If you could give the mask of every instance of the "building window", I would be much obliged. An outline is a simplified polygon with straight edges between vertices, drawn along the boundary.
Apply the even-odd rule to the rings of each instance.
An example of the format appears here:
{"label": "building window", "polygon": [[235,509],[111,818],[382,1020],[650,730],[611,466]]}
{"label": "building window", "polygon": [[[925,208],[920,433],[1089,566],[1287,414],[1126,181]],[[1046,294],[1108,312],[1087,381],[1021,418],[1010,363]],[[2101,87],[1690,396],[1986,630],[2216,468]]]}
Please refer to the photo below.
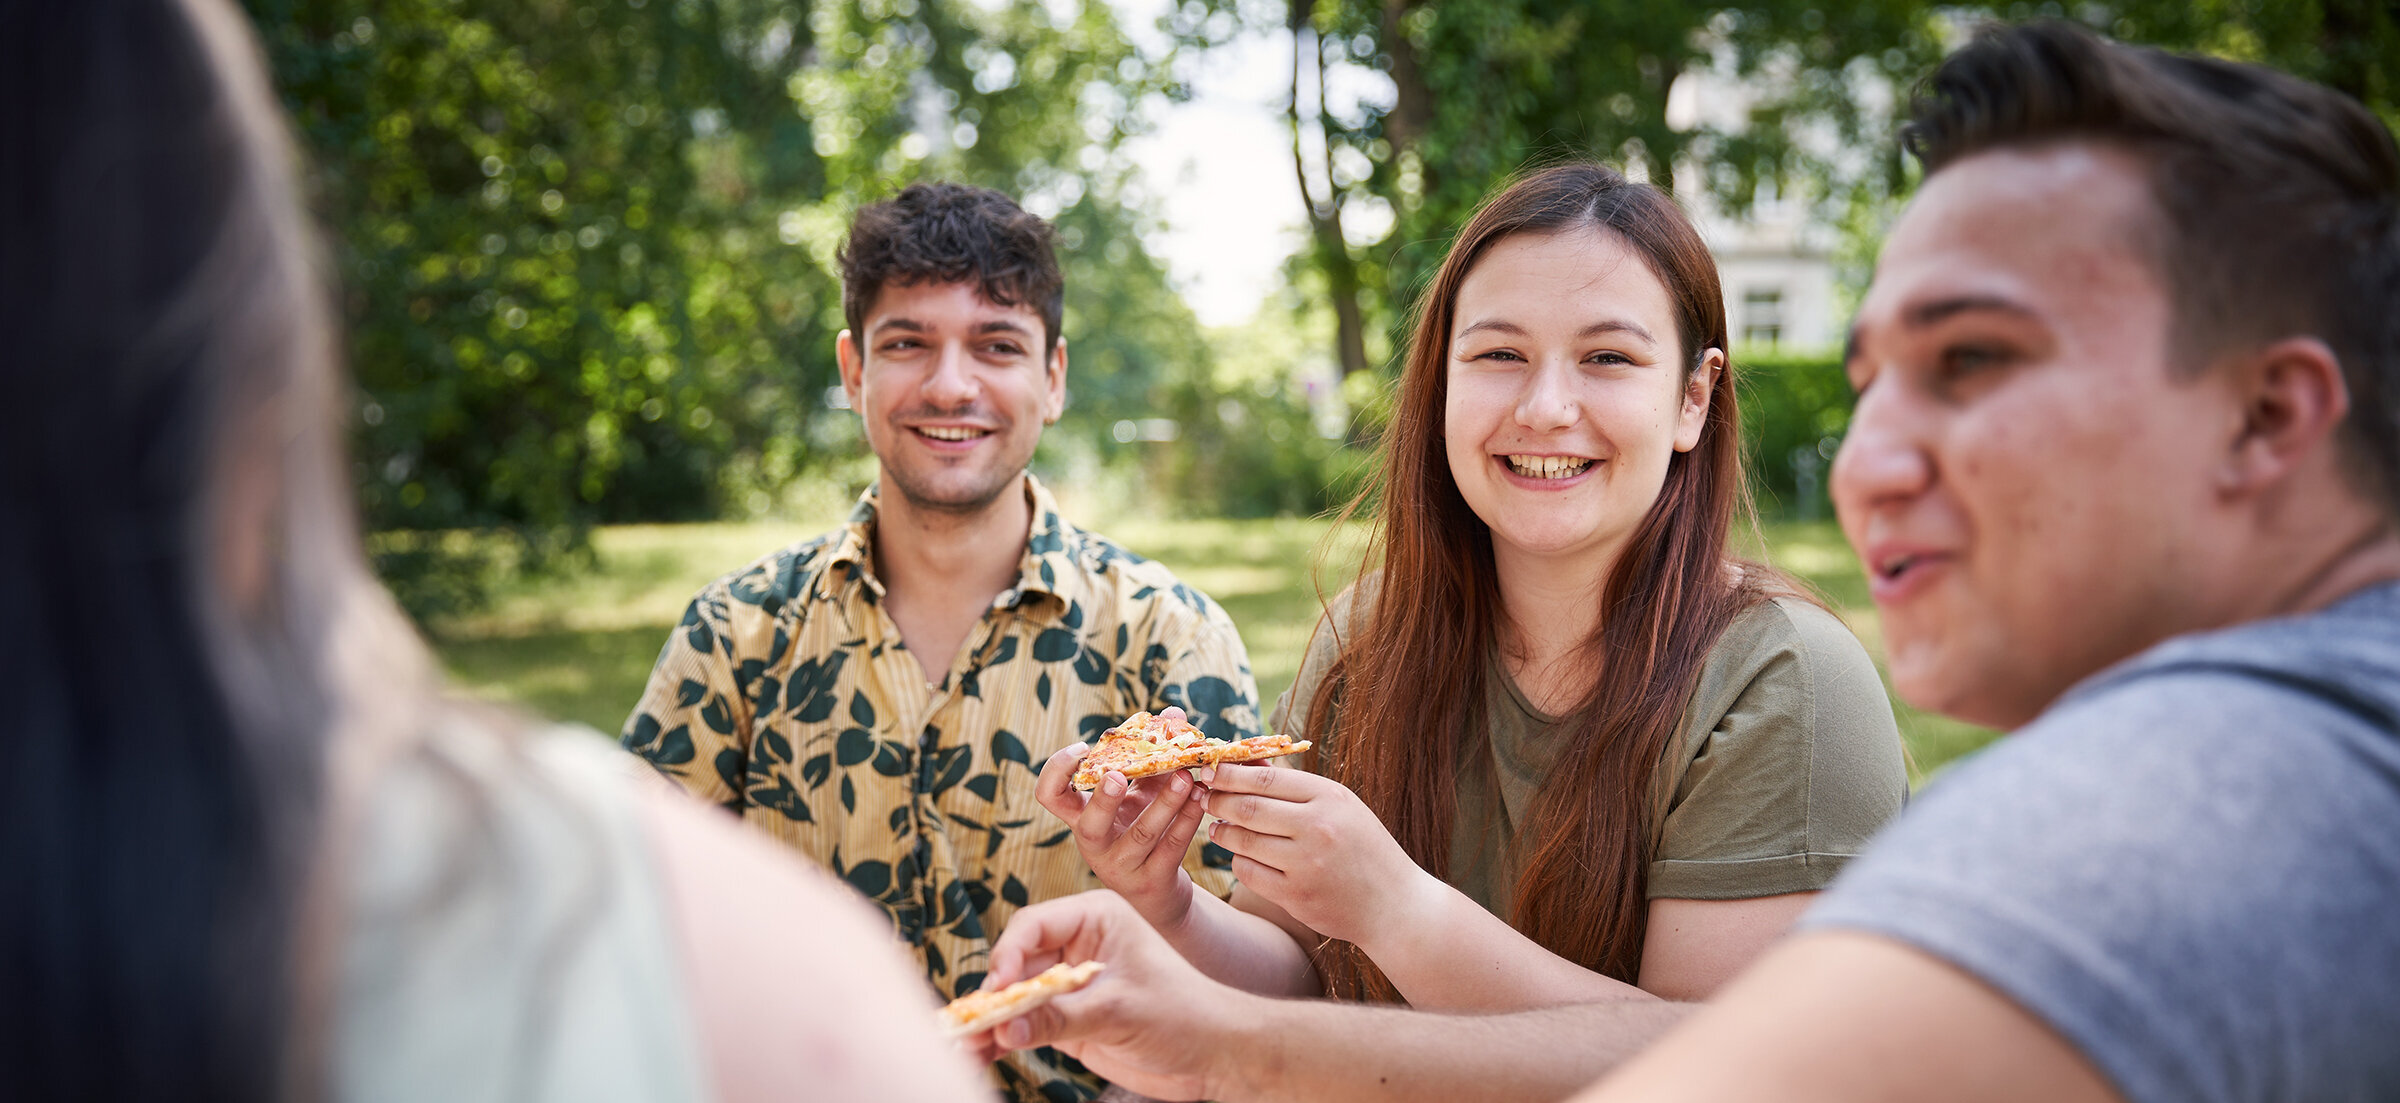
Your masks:
{"label": "building window", "polygon": [[1751,287],[1744,291],[1740,325],[1742,344],[1772,348],[1778,344],[1782,330],[1782,289],[1775,287]]}

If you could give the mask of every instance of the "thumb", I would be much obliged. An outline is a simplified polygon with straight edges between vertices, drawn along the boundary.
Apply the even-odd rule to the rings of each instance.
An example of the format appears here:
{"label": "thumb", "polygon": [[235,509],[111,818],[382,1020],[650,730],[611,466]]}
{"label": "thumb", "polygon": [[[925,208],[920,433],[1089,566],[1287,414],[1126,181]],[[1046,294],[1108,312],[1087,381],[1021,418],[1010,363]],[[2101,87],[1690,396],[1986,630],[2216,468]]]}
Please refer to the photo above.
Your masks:
{"label": "thumb", "polygon": [[1045,1005],[996,1027],[991,1035],[998,1048],[1004,1052],[1053,1044],[1059,1040],[1065,1029],[1065,1019],[1053,1006]]}

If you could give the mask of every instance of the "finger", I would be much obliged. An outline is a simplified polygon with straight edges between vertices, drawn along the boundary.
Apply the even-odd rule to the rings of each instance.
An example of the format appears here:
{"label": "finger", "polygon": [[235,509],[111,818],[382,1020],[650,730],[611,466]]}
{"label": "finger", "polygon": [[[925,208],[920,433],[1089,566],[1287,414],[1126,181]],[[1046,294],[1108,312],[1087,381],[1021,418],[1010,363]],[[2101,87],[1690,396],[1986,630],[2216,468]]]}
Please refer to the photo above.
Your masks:
{"label": "finger", "polygon": [[1219,819],[1263,834],[1296,839],[1308,823],[1321,821],[1326,814],[1323,808],[1312,803],[1299,803],[1244,793],[1233,793],[1218,789],[1211,791],[1206,810]]}
{"label": "finger", "polygon": [[1132,787],[1122,773],[1111,769],[1104,774],[1100,784],[1085,803],[1079,816],[1074,820],[1075,832],[1083,843],[1094,847],[1106,846],[1112,839],[1119,807]]}
{"label": "finger", "polygon": [[1180,865],[1204,817],[1204,804],[1200,797],[1201,791],[1195,787],[1191,799],[1185,800],[1165,831],[1164,836],[1143,861],[1144,873],[1161,874]]}
{"label": "finger", "polygon": [[1261,834],[1235,824],[1219,821],[1209,827],[1211,841],[1240,857],[1245,857],[1282,871],[1288,871],[1296,852],[1291,840]]}
{"label": "finger", "polygon": [[1066,1030],[1065,1019],[1053,1005],[1045,1005],[999,1026],[992,1033],[996,1044],[1003,1052],[1054,1044]]}
{"label": "finger", "polygon": [[1230,869],[1237,881],[1279,907],[1284,905],[1290,878],[1282,871],[1237,853],[1233,858]]}
{"label": "finger", "polygon": [[1073,941],[1104,920],[1104,912],[1120,902],[1111,892],[1089,892],[1058,898],[1018,910],[1010,919],[1000,937],[992,944],[985,987],[990,988],[1013,982],[1057,964]]}
{"label": "finger", "polygon": [[1129,827],[1112,850],[1139,860],[1150,854],[1184,807],[1190,804],[1191,783],[1178,771],[1165,784],[1165,791],[1159,794]]}
{"label": "finger", "polygon": [[1082,810],[1085,798],[1071,787],[1072,775],[1089,748],[1087,744],[1079,742],[1061,749],[1044,762],[1037,779],[1036,797],[1038,802],[1065,821],[1073,823]]}
{"label": "finger", "polygon": [[1327,786],[1338,787],[1338,783],[1304,771],[1267,766],[1227,763],[1216,766],[1216,773],[1210,784],[1213,789],[1222,792],[1254,794],[1292,802],[1306,801],[1325,792]]}

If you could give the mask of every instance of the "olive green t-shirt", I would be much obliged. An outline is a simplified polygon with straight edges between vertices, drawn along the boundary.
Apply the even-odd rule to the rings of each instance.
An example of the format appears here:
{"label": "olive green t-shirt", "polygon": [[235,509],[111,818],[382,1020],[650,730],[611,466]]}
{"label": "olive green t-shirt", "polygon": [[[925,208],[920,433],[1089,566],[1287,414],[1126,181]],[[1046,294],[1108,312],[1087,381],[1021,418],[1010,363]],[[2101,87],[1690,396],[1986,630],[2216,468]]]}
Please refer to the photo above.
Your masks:
{"label": "olive green t-shirt", "polygon": [[[1904,755],[1888,698],[1863,646],[1834,615],[1804,600],[1776,597],[1740,613],[1708,655],[1683,717],[1650,782],[1649,840],[1654,854],[1645,879],[1649,898],[1740,899],[1820,889],[1905,803],[1908,791]],[[1485,739],[1464,741],[1447,880],[1496,914],[1508,919],[1517,876],[1517,826],[1525,822],[1564,736],[1558,719],[1531,707],[1494,653],[1486,656]],[[1309,703],[1347,635],[1352,592],[1344,592],[1318,627],[1293,688],[1279,702],[1269,730],[1302,736]]]}

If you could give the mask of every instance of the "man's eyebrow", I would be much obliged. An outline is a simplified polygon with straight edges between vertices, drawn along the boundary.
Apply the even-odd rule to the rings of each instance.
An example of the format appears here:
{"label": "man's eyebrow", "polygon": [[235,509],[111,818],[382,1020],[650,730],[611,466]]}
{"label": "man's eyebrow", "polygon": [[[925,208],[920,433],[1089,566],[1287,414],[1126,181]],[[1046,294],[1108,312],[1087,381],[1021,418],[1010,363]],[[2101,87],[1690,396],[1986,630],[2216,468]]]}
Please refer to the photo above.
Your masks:
{"label": "man's eyebrow", "polygon": [[2001,296],[1975,294],[1949,297],[1911,305],[1902,312],[1902,323],[1909,328],[1922,328],[1930,326],[1962,313],[1982,311],[1994,311],[2030,318],[2035,316],[2035,311],[2025,305]]}
{"label": "man's eyebrow", "polygon": [[1031,336],[1031,330],[1014,319],[995,319],[984,321],[976,326],[974,332],[978,334],[1005,333],[1012,333],[1024,336]]}
{"label": "man's eyebrow", "polygon": [[877,333],[893,329],[916,333],[927,332],[930,327],[921,322],[905,317],[889,317],[878,321],[871,329]]}

